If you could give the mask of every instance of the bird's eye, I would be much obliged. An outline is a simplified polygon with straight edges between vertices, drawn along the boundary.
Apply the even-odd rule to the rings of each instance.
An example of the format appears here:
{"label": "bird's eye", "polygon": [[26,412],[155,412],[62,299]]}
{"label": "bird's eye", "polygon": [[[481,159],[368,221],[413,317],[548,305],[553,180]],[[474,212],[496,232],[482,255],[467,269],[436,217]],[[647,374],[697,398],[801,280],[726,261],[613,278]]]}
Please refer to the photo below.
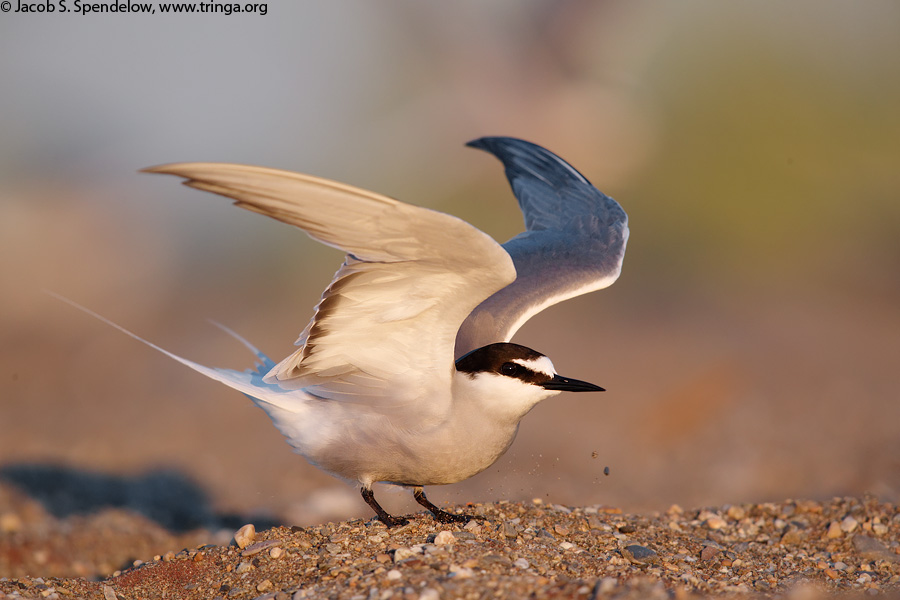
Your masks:
{"label": "bird's eye", "polygon": [[510,362],[506,362],[501,366],[500,370],[501,374],[508,376],[514,376],[520,370],[520,365]]}

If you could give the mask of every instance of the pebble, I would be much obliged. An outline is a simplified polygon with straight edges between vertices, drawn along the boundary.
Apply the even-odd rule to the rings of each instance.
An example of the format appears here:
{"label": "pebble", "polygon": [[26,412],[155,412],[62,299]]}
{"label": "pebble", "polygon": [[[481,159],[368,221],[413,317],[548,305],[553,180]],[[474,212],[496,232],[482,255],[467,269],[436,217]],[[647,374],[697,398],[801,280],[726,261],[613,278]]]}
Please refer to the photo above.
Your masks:
{"label": "pebble", "polygon": [[518,558],[513,562],[513,566],[514,566],[520,569],[527,569],[531,566],[528,560],[524,558]]}
{"label": "pebble", "polygon": [[653,550],[644,546],[633,544],[621,548],[620,551],[627,560],[635,564],[640,564],[642,565],[659,563],[659,555]]}
{"label": "pebble", "polygon": [[419,594],[419,600],[440,600],[440,593],[436,589],[432,588],[426,588]]}
{"label": "pebble", "polygon": [[807,539],[807,532],[800,529],[793,528],[785,532],[780,541],[781,545],[800,545]]}
{"label": "pebble", "polygon": [[900,557],[894,553],[880,541],[872,537],[862,534],[858,534],[853,537],[853,544],[854,548],[859,554],[861,558],[868,560],[884,560],[892,562],[900,562]]}
{"label": "pebble", "polygon": [[716,530],[721,529],[727,526],[727,522],[721,517],[717,515],[715,515],[706,520],[705,525],[710,529]]}
{"label": "pebble", "polygon": [[832,521],[829,526],[825,536],[829,539],[835,539],[841,537],[843,532],[842,532],[840,524],[836,521]]}
{"label": "pebble", "polygon": [[253,543],[256,535],[256,530],[254,524],[246,524],[235,532],[234,537],[235,542],[239,548],[243,549]]}
{"label": "pebble", "polygon": [[708,546],[703,548],[701,552],[700,557],[701,561],[708,561],[713,559],[721,553],[721,549],[712,546]]}
{"label": "pebble", "polygon": [[254,567],[252,563],[248,561],[242,561],[235,569],[235,573],[241,574],[252,570]]}
{"label": "pebble", "polygon": [[515,539],[519,536],[516,527],[511,523],[507,523],[502,524],[502,532],[504,536],[509,539]]}
{"label": "pebble", "polygon": [[255,543],[245,547],[241,553],[241,556],[251,556],[259,553],[265,550],[281,544],[282,540],[269,540]]}
{"label": "pebble", "polygon": [[402,574],[399,570],[395,569],[390,569],[386,574],[386,578],[391,581],[395,581],[402,578]]}
{"label": "pebble", "polygon": [[473,569],[469,567],[462,566],[454,564],[450,565],[449,570],[450,574],[456,578],[464,579],[473,577],[475,573]]}
{"label": "pebble", "polygon": [[595,586],[596,591],[599,592],[594,596],[596,597],[600,595],[608,595],[612,593],[618,585],[618,579],[611,577],[605,577],[600,580]]}
{"label": "pebble", "polygon": [[745,510],[740,506],[731,505],[727,510],[727,515],[734,520],[739,521],[745,518],[746,514]]}
{"label": "pebble", "polygon": [[451,545],[456,542],[456,538],[452,531],[444,530],[435,535],[434,544],[437,546],[442,546]]}
{"label": "pebble", "polygon": [[400,547],[395,550],[393,558],[393,562],[397,563],[410,558],[415,557],[420,554],[411,548],[405,547]]}
{"label": "pebble", "polygon": [[279,546],[276,546],[270,550],[269,554],[272,559],[277,559],[282,557],[285,553],[284,549]]}
{"label": "pebble", "polygon": [[848,533],[852,533],[858,526],[858,522],[853,516],[849,515],[843,519],[840,525],[841,531]]}

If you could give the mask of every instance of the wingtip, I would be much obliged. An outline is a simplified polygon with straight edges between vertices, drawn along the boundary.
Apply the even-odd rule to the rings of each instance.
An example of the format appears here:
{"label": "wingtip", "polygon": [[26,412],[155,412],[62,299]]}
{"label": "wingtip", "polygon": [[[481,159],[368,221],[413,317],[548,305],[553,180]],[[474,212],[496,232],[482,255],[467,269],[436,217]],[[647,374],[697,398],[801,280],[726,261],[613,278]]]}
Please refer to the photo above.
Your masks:
{"label": "wingtip", "polygon": [[490,151],[491,146],[504,143],[521,143],[532,144],[519,138],[504,136],[484,136],[467,142],[465,146]]}
{"label": "wingtip", "polygon": [[179,175],[179,168],[186,163],[168,163],[164,164],[146,167],[138,170],[139,173],[162,174],[166,174]]}

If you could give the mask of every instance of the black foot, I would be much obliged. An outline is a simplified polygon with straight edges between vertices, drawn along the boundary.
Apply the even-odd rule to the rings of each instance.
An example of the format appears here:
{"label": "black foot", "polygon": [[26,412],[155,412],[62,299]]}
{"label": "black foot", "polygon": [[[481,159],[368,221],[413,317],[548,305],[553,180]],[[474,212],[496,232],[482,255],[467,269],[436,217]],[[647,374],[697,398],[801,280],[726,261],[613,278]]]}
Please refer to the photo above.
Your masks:
{"label": "black foot", "polygon": [[397,527],[402,526],[409,524],[409,520],[405,518],[401,517],[395,517],[385,513],[385,515],[378,515],[377,518],[389,528]]}
{"label": "black foot", "polygon": [[366,503],[376,512],[378,520],[380,520],[389,528],[405,525],[410,522],[406,519],[401,517],[395,517],[386,512],[377,502],[374,498],[373,492],[370,488],[362,487],[361,490],[361,494]]}
{"label": "black foot", "polygon": [[425,495],[423,488],[417,486],[414,490],[414,498],[418,503],[430,511],[433,515],[435,520],[441,523],[447,524],[452,523],[467,523],[471,520],[476,519],[483,520],[483,518],[473,515],[450,513],[441,509],[429,501]]}

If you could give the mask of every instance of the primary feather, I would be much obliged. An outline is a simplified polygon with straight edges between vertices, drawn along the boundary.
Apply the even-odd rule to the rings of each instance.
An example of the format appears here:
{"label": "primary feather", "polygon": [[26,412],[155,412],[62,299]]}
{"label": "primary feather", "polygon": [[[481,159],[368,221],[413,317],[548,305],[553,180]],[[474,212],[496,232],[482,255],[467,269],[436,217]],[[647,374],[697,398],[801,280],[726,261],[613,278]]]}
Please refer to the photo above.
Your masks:
{"label": "primary feather", "polygon": [[[449,387],[453,366],[453,341],[461,323],[480,301],[516,279],[511,258],[496,241],[466,222],[447,214],[399,202],[378,194],[323,179],[274,169],[220,163],[182,163],[153,167],[145,171],[184,176],[186,185],[236,199],[236,205],[299,227],[316,239],[349,253],[316,308],[315,314],[297,341],[300,348],[269,371],[263,382],[289,389],[300,389],[320,398],[352,402],[359,398],[397,408],[418,400],[436,390],[422,389],[418,381],[403,376],[409,373],[429,374],[427,381],[438,389]],[[408,341],[420,340],[413,348]]]}
{"label": "primary feather", "polygon": [[484,137],[467,144],[492,153],[501,161],[525,219],[526,231],[514,237],[502,245],[515,263],[517,279],[477,305],[458,331],[455,356],[459,357],[472,350],[494,342],[509,341],[520,327],[532,316],[558,302],[611,285],[619,277],[628,236],[627,215],[617,202],[601,192],[568,163],[544,148],[523,140],[506,137]]}

